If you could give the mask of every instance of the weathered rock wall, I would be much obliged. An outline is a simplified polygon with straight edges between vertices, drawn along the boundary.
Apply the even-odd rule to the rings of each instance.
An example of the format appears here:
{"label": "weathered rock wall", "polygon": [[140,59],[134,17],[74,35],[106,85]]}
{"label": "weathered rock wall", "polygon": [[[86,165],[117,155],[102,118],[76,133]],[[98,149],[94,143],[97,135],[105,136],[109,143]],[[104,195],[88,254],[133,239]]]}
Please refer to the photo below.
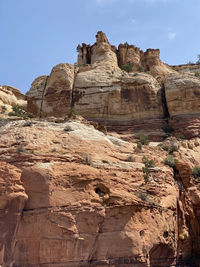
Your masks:
{"label": "weathered rock wall", "polygon": [[[200,182],[194,179],[191,171],[194,161],[199,163],[200,140],[178,142],[179,150],[175,155],[180,162],[175,165],[176,172],[162,163],[167,153],[159,146],[144,146],[140,152],[136,149],[136,144],[126,142],[111,136],[107,136],[91,127],[77,122],[70,122],[63,124],[59,124],[35,121],[32,126],[24,127],[24,121],[9,123],[0,128],[0,152],[2,161],[0,175],[1,179],[0,190],[1,204],[0,245],[1,265],[6,266],[54,266],[77,267],[102,266],[127,267],[172,266],[180,260],[185,261],[193,255],[199,255],[199,215],[200,199],[198,187]],[[143,166],[143,158],[144,154],[148,159],[153,159],[156,166],[152,169],[148,179],[144,179]],[[126,160],[130,155],[134,156],[134,161]]]}
{"label": "weathered rock wall", "polygon": [[[176,134],[180,135],[180,133],[189,137],[193,137],[199,135],[199,116],[200,112],[199,99],[199,78],[191,74],[177,72],[181,68],[169,67],[160,60],[160,53],[159,49],[148,49],[144,52],[132,45],[124,44],[120,44],[118,48],[110,45],[106,36],[103,32],[98,32],[96,36],[96,42],[92,46],[84,44],[78,47],[78,63],[74,66],[65,63],[55,66],[49,76],[41,76],[34,81],[30,90],[27,94],[28,100],[28,111],[43,117],[53,116],[58,117],[65,117],[73,107],[79,114],[89,120],[94,120],[102,123],[106,125],[111,129],[119,130],[123,128],[131,130],[136,133],[144,131],[151,137],[156,138],[162,138],[165,134],[162,129],[166,123],[170,122],[173,129]],[[129,73],[119,68],[127,64],[132,64],[133,70]],[[144,72],[137,72],[142,67]],[[188,69],[195,67],[188,65]]]}

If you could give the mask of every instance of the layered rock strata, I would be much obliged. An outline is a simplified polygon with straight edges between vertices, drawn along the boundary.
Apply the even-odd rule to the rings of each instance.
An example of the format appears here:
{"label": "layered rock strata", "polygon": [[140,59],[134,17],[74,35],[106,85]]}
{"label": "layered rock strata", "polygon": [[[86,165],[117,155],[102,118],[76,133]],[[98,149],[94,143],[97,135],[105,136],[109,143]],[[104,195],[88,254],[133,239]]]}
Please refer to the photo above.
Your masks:
{"label": "layered rock strata", "polygon": [[166,81],[165,86],[165,91],[168,110],[170,116],[171,124],[175,132],[180,135],[182,134],[186,137],[189,138],[200,135],[200,106],[199,102],[200,92],[200,79],[196,77],[189,75],[178,74],[174,74]]}
{"label": "layered rock strata", "polygon": [[[65,63],[55,66],[49,76],[43,76],[39,77],[33,82],[30,90],[27,94],[28,102],[28,111],[40,117],[64,117],[68,115],[72,109],[82,116],[89,120],[97,121],[107,126],[109,130],[122,131],[131,131],[138,135],[144,132],[154,139],[162,139],[165,134],[162,130],[168,122],[177,135],[181,134],[190,137],[198,136],[199,132],[199,118],[200,108],[198,104],[199,100],[199,89],[200,81],[198,77],[191,73],[180,73],[178,66],[176,69],[165,64],[160,59],[160,51],[157,49],[148,49],[144,52],[132,45],[124,44],[120,44],[118,49],[110,44],[105,34],[99,31],[96,36],[96,42],[92,46],[84,44],[78,47],[78,61],[75,66]],[[123,70],[123,66],[128,64],[132,66],[132,70],[128,73]],[[138,73],[139,69],[144,71]]]}
{"label": "layered rock strata", "polygon": [[[0,226],[1,238],[1,265],[6,266],[26,267],[31,266],[68,266],[72,267],[105,266],[122,267],[136,266],[140,267],[171,266],[187,260],[192,256],[199,255],[199,209],[200,205],[199,186],[199,181],[194,179],[191,169],[194,165],[194,159],[199,164],[200,140],[178,142],[179,150],[175,155],[179,161],[175,166],[176,171],[162,163],[167,153],[159,146],[144,146],[141,151],[135,150],[136,144],[125,142],[118,138],[111,136],[107,136],[91,127],[75,121],[60,124],[34,121],[32,126],[24,126],[25,120],[15,122],[11,122],[0,128],[1,180],[0,186],[1,198],[1,222]],[[144,163],[144,156],[155,161],[155,166],[151,170],[149,177],[145,178],[143,171]],[[129,159],[131,155],[135,160]]]}

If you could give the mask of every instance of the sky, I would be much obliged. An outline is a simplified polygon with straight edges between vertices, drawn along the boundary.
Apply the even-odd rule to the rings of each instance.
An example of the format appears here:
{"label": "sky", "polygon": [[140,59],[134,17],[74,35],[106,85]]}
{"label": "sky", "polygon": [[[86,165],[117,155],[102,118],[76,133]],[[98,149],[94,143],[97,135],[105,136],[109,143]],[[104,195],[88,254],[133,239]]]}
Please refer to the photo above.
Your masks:
{"label": "sky", "polygon": [[32,81],[37,77],[41,75],[48,75],[53,67],[57,64],[66,62],[72,64],[76,62],[77,56],[76,48],[78,44],[84,43],[91,44],[95,43],[95,36],[98,30],[105,32],[111,44],[117,45],[125,42],[136,45],[143,50],[150,48],[159,48],[162,61],[171,65],[183,64],[197,61],[197,55],[200,54],[200,36],[199,32],[200,18],[200,0],[0,0],[0,85],[11,85],[16,87],[25,94],[30,89]]}

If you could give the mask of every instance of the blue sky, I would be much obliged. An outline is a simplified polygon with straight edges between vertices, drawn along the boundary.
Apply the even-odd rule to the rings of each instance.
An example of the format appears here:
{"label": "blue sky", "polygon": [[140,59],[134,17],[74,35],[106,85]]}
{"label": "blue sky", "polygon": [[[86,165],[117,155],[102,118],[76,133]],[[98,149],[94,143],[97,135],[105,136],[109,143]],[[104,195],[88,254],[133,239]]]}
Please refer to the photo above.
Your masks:
{"label": "blue sky", "polygon": [[1,19],[0,28],[0,85],[12,85],[18,88],[24,93],[29,90],[32,81],[39,75],[49,74],[53,66],[62,62],[75,63],[77,58],[76,48],[79,43],[95,43],[95,35],[98,30],[105,32],[111,44],[117,44],[126,42],[134,44],[144,50],[148,48],[160,48],[161,52],[161,59],[168,64],[182,64],[191,61],[197,61],[197,54],[200,54],[200,36],[199,32],[200,18],[200,0],[0,0],[0,15]]}

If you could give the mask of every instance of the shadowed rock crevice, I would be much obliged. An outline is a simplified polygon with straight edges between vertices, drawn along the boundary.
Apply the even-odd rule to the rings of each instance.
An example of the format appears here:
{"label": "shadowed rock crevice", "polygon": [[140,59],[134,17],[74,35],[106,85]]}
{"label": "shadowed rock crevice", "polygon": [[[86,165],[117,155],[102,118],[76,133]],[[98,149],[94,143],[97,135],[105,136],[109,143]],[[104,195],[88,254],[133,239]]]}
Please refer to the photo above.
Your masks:
{"label": "shadowed rock crevice", "polygon": [[167,104],[166,95],[165,88],[164,84],[162,84],[161,93],[162,107],[163,105],[164,118],[169,119],[170,116]]}

